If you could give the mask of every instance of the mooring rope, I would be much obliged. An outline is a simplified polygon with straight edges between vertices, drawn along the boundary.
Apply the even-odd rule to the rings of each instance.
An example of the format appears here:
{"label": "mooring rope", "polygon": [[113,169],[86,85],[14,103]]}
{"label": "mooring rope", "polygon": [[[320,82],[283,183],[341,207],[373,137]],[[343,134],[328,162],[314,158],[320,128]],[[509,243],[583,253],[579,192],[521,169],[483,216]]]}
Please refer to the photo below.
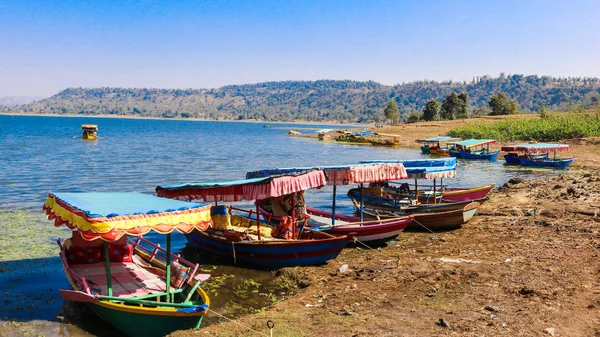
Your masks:
{"label": "mooring rope", "polygon": [[415,219],[413,217],[413,221],[415,222],[422,227],[428,231],[433,234],[437,234],[431,230],[427,227],[419,222]]}
{"label": "mooring rope", "polygon": [[220,317],[239,325],[262,336],[270,337],[269,336],[269,335],[253,329],[245,325],[240,323],[235,320],[229,318],[213,310],[209,309],[208,310],[208,311],[213,313]]}

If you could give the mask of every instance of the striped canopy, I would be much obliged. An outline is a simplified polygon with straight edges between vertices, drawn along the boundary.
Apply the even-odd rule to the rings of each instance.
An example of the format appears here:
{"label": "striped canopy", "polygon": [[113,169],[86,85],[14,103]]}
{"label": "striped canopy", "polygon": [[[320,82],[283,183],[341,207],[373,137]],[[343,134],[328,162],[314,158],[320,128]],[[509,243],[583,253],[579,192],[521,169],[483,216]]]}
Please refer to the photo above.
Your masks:
{"label": "striped canopy", "polygon": [[297,174],[289,174],[233,181],[219,182],[189,183],[175,185],[157,186],[156,191],[158,196],[182,200],[202,200],[206,202],[217,202],[222,201],[229,202],[247,200],[258,200],[282,196],[302,191],[313,188],[319,188],[326,185],[326,180],[323,170],[312,169],[311,170],[300,172],[291,172]]}
{"label": "striped canopy", "polygon": [[369,163],[385,162],[386,163],[402,163],[405,167],[408,177],[412,179],[428,179],[451,178],[456,177],[456,158],[451,157],[451,158],[430,159],[416,160],[398,160],[366,161]]}
{"label": "striped canopy", "polygon": [[452,144],[459,145],[465,148],[469,148],[473,147],[486,145],[491,144],[495,144],[497,140],[487,139],[468,139],[470,140],[466,140],[455,142],[451,142]]}
{"label": "striped canopy", "polygon": [[388,164],[392,163],[401,164],[406,168],[413,167],[426,167],[449,166],[455,166],[457,162],[457,158],[453,157],[446,157],[448,158],[428,159],[394,160],[380,160],[360,161],[359,164]]}
{"label": "striped canopy", "polygon": [[77,229],[87,241],[100,238],[106,241],[116,241],[126,234],[138,236],[145,234],[152,230],[164,234],[170,233],[175,230],[184,233],[189,233],[195,228],[203,231],[212,225],[210,214],[210,205],[171,200],[141,193],[132,192],[128,193],[50,193],[43,208],[47,215],[49,220],[54,220],[55,226],[65,225],[71,229]]}
{"label": "striped canopy", "polygon": [[544,153],[552,151],[565,151],[570,149],[569,145],[565,144],[558,144],[538,143],[533,144],[523,144],[508,146],[503,146],[501,151],[512,152],[537,153]]}
{"label": "striped canopy", "polygon": [[416,141],[418,142],[425,143],[432,143],[447,142],[451,141],[460,140],[460,138],[451,137],[445,136],[440,136],[436,137],[424,139],[420,139]]}
{"label": "striped canopy", "polygon": [[[389,181],[390,180],[404,179],[408,177],[406,170],[401,163],[372,163],[368,164],[361,164],[334,166],[322,166],[317,168],[325,172],[327,180],[327,185],[344,185],[364,183]],[[248,172],[246,178],[267,177],[273,175],[303,172],[315,169],[308,167],[299,167],[297,168],[285,168],[271,169]]]}

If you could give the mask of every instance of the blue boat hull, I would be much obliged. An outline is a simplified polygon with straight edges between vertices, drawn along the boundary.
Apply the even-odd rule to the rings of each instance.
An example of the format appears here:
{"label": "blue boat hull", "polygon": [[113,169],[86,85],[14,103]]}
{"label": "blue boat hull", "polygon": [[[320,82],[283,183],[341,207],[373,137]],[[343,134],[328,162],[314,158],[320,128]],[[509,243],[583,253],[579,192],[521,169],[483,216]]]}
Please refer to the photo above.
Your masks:
{"label": "blue boat hull", "polygon": [[[196,230],[186,235],[189,244],[207,252],[228,258],[235,264],[245,264],[267,269],[276,269],[285,267],[318,265],[337,257],[341,251],[352,239],[346,236],[331,238],[322,233],[304,233],[303,240],[275,241],[248,241],[232,242],[227,240],[216,231],[209,230],[202,232]],[[310,235],[321,236],[310,240]]]}
{"label": "blue boat hull", "polygon": [[478,153],[470,153],[463,150],[460,150],[459,155],[460,158],[472,160],[495,160],[500,151],[499,149],[495,152],[482,154]]}
{"label": "blue boat hull", "polygon": [[[514,153],[509,153],[504,156],[506,163],[506,164],[513,165],[521,165],[520,159],[518,154]],[[544,159],[548,158],[548,154],[539,154],[535,155],[531,155],[536,159]]]}
{"label": "blue boat hull", "polygon": [[534,160],[523,158],[519,158],[519,161],[522,166],[533,167],[539,167],[556,168],[563,169],[569,166],[576,158],[558,159]]}

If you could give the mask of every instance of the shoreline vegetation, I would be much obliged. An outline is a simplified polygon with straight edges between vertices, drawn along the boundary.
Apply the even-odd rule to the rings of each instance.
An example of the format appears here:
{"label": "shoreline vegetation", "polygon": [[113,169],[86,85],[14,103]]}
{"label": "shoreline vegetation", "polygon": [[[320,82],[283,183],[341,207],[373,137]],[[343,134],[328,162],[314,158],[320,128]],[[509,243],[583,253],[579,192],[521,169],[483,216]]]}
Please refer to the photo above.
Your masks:
{"label": "shoreline vegetation", "polygon": [[[411,123],[392,126],[388,125],[378,128],[370,128],[370,130],[387,137],[395,137],[400,141],[398,146],[418,150],[420,146],[418,139],[447,135],[456,136],[465,139],[471,138],[496,139],[499,143],[492,146],[492,150],[510,144],[537,142],[559,142],[569,144],[571,149],[563,155],[577,158],[572,168],[600,168],[600,159],[598,155],[600,151],[600,109],[597,108],[578,113],[549,113],[547,117],[543,118],[538,114],[527,114],[500,116],[489,116],[477,118],[453,120]],[[302,134],[289,136],[313,138],[317,139],[317,134]],[[332,140],[337,135],[342,133],[332,133]],[[348,129],[348,131],[358,131],[358,129]]]}

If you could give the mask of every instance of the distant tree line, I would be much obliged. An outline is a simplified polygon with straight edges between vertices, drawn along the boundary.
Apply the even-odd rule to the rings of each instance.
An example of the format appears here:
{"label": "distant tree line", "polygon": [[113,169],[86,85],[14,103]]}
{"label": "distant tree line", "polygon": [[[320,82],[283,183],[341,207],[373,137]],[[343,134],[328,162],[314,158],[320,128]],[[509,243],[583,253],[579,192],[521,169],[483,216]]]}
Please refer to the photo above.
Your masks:
{"label": "distant tree line", "polygon": [[[475,78],[471,81],[452,82],[420,81],[390,86],[371,81],[366,82],[322,80],[316,81],[288,81],[229,86],[213,89],[97,88],[68,88],[49,98],[28,104],[11,107],[0,106],[2,112],[19,113],[110,115],[179,118],[199,118],[229,120],[251,119],[269,121],[288,121],[292,120],[358,122],[406,121],[410,118],[433,120],[438,119],[453,119],[512,111],[517,107],[524,113],[538,112],[542,106],[552,110],[567,110],[576,107],[588,107],[600,104],[600,79],[594,78],[509,75],[502,74],[496,78],[485,76]],[[383,113],[392,100],[396,106],[398,114],[392,113],[392,120]],[[495,108],[488,102],[501,92],[509,102],[501,97],[494,104]],[[395,111],[392,104],[390,112]]]}

